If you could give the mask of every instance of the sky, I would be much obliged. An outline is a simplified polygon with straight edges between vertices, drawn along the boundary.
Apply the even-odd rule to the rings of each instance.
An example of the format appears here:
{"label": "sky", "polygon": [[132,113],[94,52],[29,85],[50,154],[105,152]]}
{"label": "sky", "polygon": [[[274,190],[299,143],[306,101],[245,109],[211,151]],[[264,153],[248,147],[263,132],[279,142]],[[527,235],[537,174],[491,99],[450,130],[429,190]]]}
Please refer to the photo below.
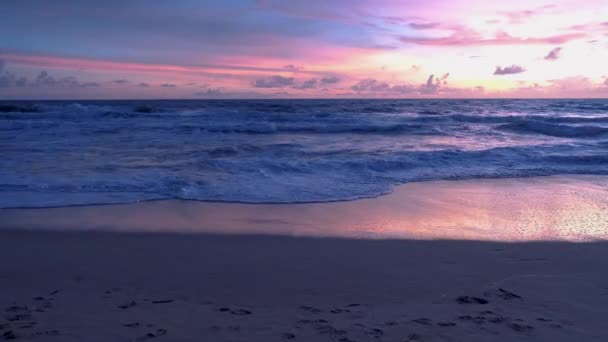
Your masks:
{"label": "sky", "polygon": [[0,99],[58,99],[313,98],[602,98],[608,97],[608,0],[602,0],[315,0],[298,1],[278,0],[1,0],[0,5]]}

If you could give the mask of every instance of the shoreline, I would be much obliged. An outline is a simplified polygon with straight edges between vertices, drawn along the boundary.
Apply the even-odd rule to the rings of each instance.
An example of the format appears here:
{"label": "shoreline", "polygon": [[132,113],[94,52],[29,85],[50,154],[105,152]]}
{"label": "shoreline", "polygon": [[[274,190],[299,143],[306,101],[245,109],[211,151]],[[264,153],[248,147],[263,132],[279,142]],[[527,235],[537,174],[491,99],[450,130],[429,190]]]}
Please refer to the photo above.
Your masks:
{"label": "shoreline", "polygon": [[585,241],[608,240],[608,176],[570,175],[522,178],[484,179],[416,182],[403,184],[385,196],[347,201],[281,204],[271,204],[191,201],[187,200],[159,200],[122,204],[91,205],[45,208],[0,209],[0,229],[57,230],[88,230],[134,232],[214,233],[223,234],[259,234],[299,236],[387,239],[450,239],[508,241],[553,240]]}

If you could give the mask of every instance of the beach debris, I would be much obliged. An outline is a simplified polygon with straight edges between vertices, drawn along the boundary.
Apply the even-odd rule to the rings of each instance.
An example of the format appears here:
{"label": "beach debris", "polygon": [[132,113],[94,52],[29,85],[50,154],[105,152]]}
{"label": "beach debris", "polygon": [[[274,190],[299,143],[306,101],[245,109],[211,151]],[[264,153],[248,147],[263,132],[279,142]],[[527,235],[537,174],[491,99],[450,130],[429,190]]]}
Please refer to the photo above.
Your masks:
{"label": "beach debris", "polygon": [[398,324],[398,322],[394,321],[388,321],[384,323],[387,326],[397,326]]}
{"label": "beach debris", "polygon": [[51,296],[52,296],[57,294],[61,291],[57,290],[54,290],[48,294]]}
{"label": "beach debris", "polygon": [[477,304],[484,305],[489,303],[489,301],[485,299],[477,297],[471,296],[460,296],[455,300],[460,304]]}
{"label": "beach debris", "polygon": [[151,302],[154,304],[162,304],[174,302],[174,300],[172,299],[169,299],[165,300],[157,300]]}
{"label": "beach debris", "polygon": [[347,308],[356,307],[360,306],[362,304],[355,303],[350,304],[346,305]]}
{"label": "beach debris", "polygon": [[499,297],[506,300],[517,299],[522,299],[522,297],[516,294],[506,290],[499,288],[499,293],[500,291]]}

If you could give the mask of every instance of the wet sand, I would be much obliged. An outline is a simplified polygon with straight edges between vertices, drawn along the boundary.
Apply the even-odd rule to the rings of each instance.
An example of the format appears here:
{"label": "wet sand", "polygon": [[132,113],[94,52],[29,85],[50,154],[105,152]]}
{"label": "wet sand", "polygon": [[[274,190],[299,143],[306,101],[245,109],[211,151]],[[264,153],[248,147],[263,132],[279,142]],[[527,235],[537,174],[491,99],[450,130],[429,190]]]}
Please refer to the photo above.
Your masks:
{"label": "wet sand", "polygon": [[411,183],[400,186],[391,194],[375,198],[344,202],[299,204],[245,204],[166,200],[117,205],[103,205],[42,209],[0,209],[0,228],[47,230],[92,230],[126,232],[158,232],[283,235],[290,236],[362,238],[446,239],[496,241],[564,240],[571,241],[608,240],[608,176],[553,176],[521,179],[482,179],[459,181],[440,181]]}
{"label": "wet sand", "polygon": [[[0,211],[0,340],[35,341],[508,341],[607,341],[605,322],[608,312],[608,243],[600,241],[606,235],[603,177],[549,177],[522,181],[518,180],[423,183],[401,188],[390,196],[353,202],[291,206],[226,204],[183,202],[153,202],[134,205]],[[307,223],[286,232],[280,229],[305,218]],[[370,227],[361,234],[340,227]],[[317,230],[301,230],[319,221]],[[246,224],[258,214],[261,221]],[[105,228],[114,232],[84,231]],[[325,223],[330,234],[320,234]],[[216,233],[242,224],[242,228]]]}

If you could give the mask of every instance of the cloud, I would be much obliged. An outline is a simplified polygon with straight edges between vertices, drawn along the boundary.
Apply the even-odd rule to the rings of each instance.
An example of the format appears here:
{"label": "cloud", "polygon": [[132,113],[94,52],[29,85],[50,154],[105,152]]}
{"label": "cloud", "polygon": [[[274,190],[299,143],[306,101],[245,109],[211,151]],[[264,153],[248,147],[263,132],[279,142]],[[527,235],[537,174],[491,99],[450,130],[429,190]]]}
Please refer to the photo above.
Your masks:
{"label": "cloud", "polygon": [[419,65],[412,65],[410,69],[415,72],[416,72],[420,71],[422,67]]}
{"label": "cloud", "polygon": [[339,77],[335,76],[326,76],[322,78],[321,78],[320,82],[323,84],[327,85],[330,84],[334,84],[340,82],[341,80]]}
{"label": "cloud", "polygon": [[505,75],[516,74],[521,73],[526,71],[523,67],[516,65],[512,65],[503,68],[499,66],[497,66],[494,72],[494,75]]}
{"label": "cloud", "polygon": [[199,92],[194,93],[194,95],[198,96],[209,97],[214,97],[219,96],[224,94],[223,89],[221,88],[208,88],[207,90]]}
{"label": "cloud", "polygon": [[546,60],[553,61],[551,60],[556,60],[560,58],[560,54],[562,49],[561,47],[558,47],[553,49],[543,58]]}
{"label": "cloud", "polygon": [[438,91],[441,86],[440,80],[435,78],[433,74],[431,74],[428,78],[426,83],[421,87],[421,92],[426,94],[430,94],[435,93]]}
{"label": "cloud", "polygon": [[174,84],[164,83],[165,84],[161,84],[160,87],[167,88],[174,88],[178,86]]}
{"label": "cloud", "polygon": [[303,69],[303,67],[291,64],[287,65],[285,65],[284,68],[285,69],[289,71],[299,71]]}
{"label": "cloud", "polygon": [[351,87],[352,90],[358,92],[380,92],[390,90],[391,86],[388,83],[379,81],[374,79],[365,79],[361,80]]}
{"label": "cloud", "polygon": [[608,86],[608,78],[606,78],[603,83],[603,85]]}
{"label": "cloud", "polygon": [[2,60],[0,60],[0,75],[1,75],[3,71],[6,64],[6,62]]}
{"label": "cloud", "polygon": [[303,90],[308,89],[312,89],[316,88],[318,82],[317,79],[309,79],[300,84],[292,86],[294,87],[292,88]]}
{"label": "cloud", "polygon": [[120,80],[115,80],[111,81],[112,83],[117,84],[121,84],[121,85],[129,83],[129,81],[125,79],[118,79]]}
{"label": "cloud", "polygon": [[440,24],[435,22],[430,22],[428,23],[410,23],[409,26],[410,27],[417,30],[425,30],[437,28]]}
{"label": "cloud", "polygon": [[143,82],[140,83],[136,86],[141,87],[149,87],[151,86],[147,83]]}
{"label": "cloud", "polygon": [[88,83],[83,83],[79,86],[82,88],[89,88],[100,87],[101,85],[99,83],[95,82],[86,82]]}
{"label": "cloud", "polygon": [[0,73],[0,88],[23,88],[27,87],[34,88],[63,88],[67,89],[100,87],[100,83],[92,82],[83,83],[79,82],[77,78],[71,76],[58,78],[52,76],[46,71],[41,71],[36,77],[36,78],[30,81],[25,77],[20,77],[9,72]]}
{"label": "cloud", "polygon": [[497,45],[524,45],[547,44],[562,44],[575,39],[586,37],[585,33],[572,33],[543,37],[534,37],[526,38],[516,37],[504,32],[497,33],[493,38],[485,38],[478,33],[465,30],[454,32],[452,35],[443,37],[418,37],[402,36],[398,39],[404,43],[409,43],[430,46],[474,46]]}
{"label": "cloud", "polygon": [[511,23],[520,23],[529,18],[540,15],[548,13],[555,10],[557,6],[550,4],[547,5],[528,10],[512,11],[504,11],[500,13],[508,18]]}
{"label": "cloud", "polygon": [[276,76],[272,76],[255,80],[252,82],[252,86],[256,88],[280,88],[288,86],[293,86],[296,80],[292,77],[285,77],[277,75]]}

